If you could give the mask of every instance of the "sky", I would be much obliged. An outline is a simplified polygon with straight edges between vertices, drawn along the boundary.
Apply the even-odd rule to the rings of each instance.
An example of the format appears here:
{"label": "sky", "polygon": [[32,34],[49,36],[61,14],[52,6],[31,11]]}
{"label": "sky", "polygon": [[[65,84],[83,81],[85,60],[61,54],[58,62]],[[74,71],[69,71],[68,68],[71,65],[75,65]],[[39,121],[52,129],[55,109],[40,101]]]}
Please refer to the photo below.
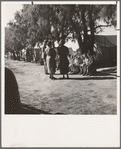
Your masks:
{"label": "sky", "polygon": [[[2,2],[1,12],[2,16],[2,23],[3,27],[6,27],[8,22],[13,19],[14,19],[14,15],[16,11],[20,11],[22,8],[22,4],[31,4],[31,0],[30,2],[22,2],[18,1],[20,2]],[[106,28],[103,30],[104,31],[99,34],[101,35],[116,35],[116,30],[112,27],[107,27],[109,28]],[[67,44],[66,42],[66,46],[71,47],[69,46],[73,47],[74,50],[78,48],[78,44],[76,43],[72,43],[70,40]]]}
{"label": "sky", "polygon": [[7,24],[10,20],[14,19],[14,15],[16,11],[20,11],[22,8],[22,4],[17,2],[16,3],[14,2],[3,2],[2,5],[2,13],[1,11],[2,17],[2,22],[3,26],[7,26]]}

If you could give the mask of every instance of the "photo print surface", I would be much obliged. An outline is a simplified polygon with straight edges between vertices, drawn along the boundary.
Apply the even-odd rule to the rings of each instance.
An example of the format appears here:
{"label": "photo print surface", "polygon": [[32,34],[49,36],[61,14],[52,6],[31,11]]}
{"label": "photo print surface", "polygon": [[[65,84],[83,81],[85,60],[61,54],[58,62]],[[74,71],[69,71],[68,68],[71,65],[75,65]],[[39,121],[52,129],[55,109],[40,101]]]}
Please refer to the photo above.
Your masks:
{"label": "photo print surface", "polygon": [[[120,53],[120,39],[119,32],[120,26],[119,22],[120,14],[120,3],[111,1],[107,2],[93,1],[86,2],[82,1],[70,2],[62,1],[53,2],[45,1],[36,2],[16,1],[6,2],[1,3],[1,12],[2,23],[1,27],[2,31],[2,48],[1,52],[2,66],[2,75],[3,79],[2,84],[2,102],[3,134],[3,146],[6,147],[86,147],[108,147],[112,146],[116,147],[119,143],[118,136],[119,138],[119,101],[120,87],[119,83],[120,79],[119,69]],[[39,138],[43,137],[38,133],[41,132],[44,137],[40,143],[38,138],[34,143],[23,138],[22,133],[25,129],[28,133],[24,133],[26,137],[32,131],[32,134],[36,134]],[[20,141],[16,135],[14,134],[12,138],[6,140],[7,131],[9,128],[10,132],[17,130]],[[31,131],[31,127],[26,125],[28,121],[34,129]],[[6,128],[5,125],[11,119],[10,125]],[[62,131],[63,133],[65,127],[65,137],[62,138]],[[104,140],[104,133],[107,138],[107,144]],[[93,140],[97,137],[98,143]],[[44,140],[47,136],[47,145]],[[80,136],[81,137],[76,137],[76,132]],[[86,143],[86,137],[90,140]],[[13,124],[16,120],[15,129]],[[51,132],[48,136],[47,130]],[[68,136],[70,129],[71,136]],[[28,138],[33,139],[34,135]],[[58,141],[53,142],[52,138]],[[50,122],[50,127],[46,124]],[[112,136],[107,132],[112,132]],[[55,126],[55,131],[54,133],[53,126]],[[88,129],[87,127],[89,123],[90,127]],[[67,141],[63,139],[68,137]],[[73,140],[73,136],[77,138]],[[103,141],[99,141],[101,137]],[[110,122],[111,127],[108,127]],[[19,128],[16,127],[18,123]],[[71,139],[73,142],[69,143]],[[94,133],[94,139],[92,137]],[[23,126],[23,131],[21,126]]]}

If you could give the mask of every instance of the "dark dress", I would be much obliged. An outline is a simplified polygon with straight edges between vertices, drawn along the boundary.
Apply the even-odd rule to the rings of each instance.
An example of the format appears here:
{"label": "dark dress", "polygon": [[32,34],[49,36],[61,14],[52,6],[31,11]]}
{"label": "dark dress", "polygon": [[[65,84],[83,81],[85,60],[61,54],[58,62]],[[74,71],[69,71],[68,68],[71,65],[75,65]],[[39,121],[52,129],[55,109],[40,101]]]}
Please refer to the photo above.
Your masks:
{"label": "dark dress", "polygon": [[58,47],[58,54],[60,57],[60,74],[67,74],[69,71],[69,66],[68,68],[69,62],[67,56],[69,53],[69,51],[67,47],[65,46],[60,46],[62,47]]}

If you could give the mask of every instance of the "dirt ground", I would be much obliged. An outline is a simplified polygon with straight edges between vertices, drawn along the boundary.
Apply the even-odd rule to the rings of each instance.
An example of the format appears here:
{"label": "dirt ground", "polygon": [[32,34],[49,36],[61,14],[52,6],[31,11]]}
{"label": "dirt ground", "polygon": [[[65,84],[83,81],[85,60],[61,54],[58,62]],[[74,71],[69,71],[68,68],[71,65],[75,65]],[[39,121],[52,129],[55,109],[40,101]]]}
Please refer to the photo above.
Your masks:
{"label": "dirt ground", "polygon": [[21,103],[24,108],[25,109],[32,110],[36,113],[45,114],[69,114],[78,115],[76,114],[84,115],[91,114],[89,115],[110,114],[116,114],[117,112],[117,86],[116,67],[100,69],[97,69],[97,75],[95,76],[69,75],[70,79],[62,79],[62,75],[60,75],[58,71],[56,72],[55,76],[58,80],[50,80],[48,75],[44,75],[44,67],[37,63],[29,63],[22,61],[15,61],[7,59],[5,61],[5,66],[11,70],[12,70],[16,77],[18,83],[20,95]]}

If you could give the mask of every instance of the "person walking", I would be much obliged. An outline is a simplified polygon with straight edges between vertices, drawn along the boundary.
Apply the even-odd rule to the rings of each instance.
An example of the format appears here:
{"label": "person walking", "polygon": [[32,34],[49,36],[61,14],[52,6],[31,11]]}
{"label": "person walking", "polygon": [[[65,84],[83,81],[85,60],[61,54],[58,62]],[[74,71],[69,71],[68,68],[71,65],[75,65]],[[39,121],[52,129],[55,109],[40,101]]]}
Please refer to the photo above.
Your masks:
{"label": "person walking", "polygon": [[49,41],[47,45],[47,48],[45,50],[46,56],[47,54],[46,59],[48,72],[50,75],[50,79],[55,80],[56,79],[53,75],[55,74],[56,64],[55,59],[56,53],[53,47],[52,46],[52,42]]}
{"label": "person walking", "polygon": [[67,57],[69,53],[69,51],[67,47],[65,46],[64,45],[65,41],[62,39],[59,44],[58,50],[58,54],[60,58],[60,74],[64,75],[63,76],[64,79],[66,77],[64,76],[66,73],[67,77],[68,78],[69,78],[68,74],[69,70],[69,64],[68,57]]}

